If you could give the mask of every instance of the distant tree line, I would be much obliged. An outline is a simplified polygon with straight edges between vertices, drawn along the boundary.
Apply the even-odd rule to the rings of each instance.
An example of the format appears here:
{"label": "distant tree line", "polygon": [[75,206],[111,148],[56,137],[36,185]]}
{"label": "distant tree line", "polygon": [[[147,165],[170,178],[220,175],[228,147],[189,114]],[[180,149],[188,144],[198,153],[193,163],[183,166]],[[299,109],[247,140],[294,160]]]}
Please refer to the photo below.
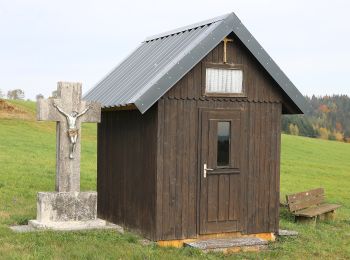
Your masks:
{"label": "distant tree line", "polygon": [[[24,100],[25,96],[25,94],[23,90],[21,89],[16,89],[12,90],[9,90],[7,93],[7,99],[18,100]],[[4,98],[5,96],[4,92],[0,89],[0,98]]]}
{"label": "distant tree line", "polygon": [[[24,100],[25,96],[25,94],[23,90],[21,89],[16,89],[12,90],[9,90],[7,93],[7,99],[18,100]],[[54,90],[49,98],[57,98],[58,96],[57,90]],[[43,98],[45,97],[40,93],[36,95],[36,100]],[[0,98],[4,98],[5,96],[5,95],[1,88],[0,91]]]}
{"label": "distant tree line", "polygon": [[334,96],[315,97],[317,96],[306,97],[307,103],[307,109],[304,115],[284,115],[282,121],[282,131],[288,134],[314,137],[331,140],[350,142],[350,98],[346,95],[332,95]]}
{"label": "distant tree line", "polygon": [[23,90],[21,89],[15,89],[13,90],[9,90],[7,93],[7,97],[8,99],[19,100],[23,100],[25,96],[25,94]]}

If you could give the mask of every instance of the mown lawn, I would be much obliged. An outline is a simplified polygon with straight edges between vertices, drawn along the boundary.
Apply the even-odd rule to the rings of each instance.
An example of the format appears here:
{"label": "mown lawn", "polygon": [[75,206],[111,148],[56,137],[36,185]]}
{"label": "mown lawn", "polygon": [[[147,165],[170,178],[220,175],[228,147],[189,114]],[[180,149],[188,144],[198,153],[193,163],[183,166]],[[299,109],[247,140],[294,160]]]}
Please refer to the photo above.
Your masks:
{"label": "mown lawn", "polygon": [[[55,176],[55,125],[51,122],[38,122],[31,120],[21,120],[14,118],[0,119],[0,259],[141,259],[210,259],[227,258],[250,259],[267,259],[271,258],[284,259],[345,259],[350,258],[350,144],[283,135],[282,140],[281,189],[281,201],[286,194],[324,186],[328,202],[340,203],[344,206],[338,211],[336,221],[319,223],[316,227],[303,224],[295,224],[290,216],[285,210],[281,210],[281,228],[298,230],[301,235],[297,238],[280,239],[275,243],[270,244],[269,251],[257,253],[245,253],[226,256],[219,254],[205,254],[193,249],[183,249],[163,248],[153,245],[144,246],[140,241],[140,237],[130,233],[121,235],[111,231],[67,232],[39,232],[19,234],[11,231],[8,227],[15,224],[23,224],[36,217],[36,192],[41,191],[53,191]],[[81,182],[82,190],[96,190],[96,124],[84,124],[82,132],[83,138],[81,170]],[[35,113],[35,104],[31,102],[18,102],[14,104],[29,113]]]}

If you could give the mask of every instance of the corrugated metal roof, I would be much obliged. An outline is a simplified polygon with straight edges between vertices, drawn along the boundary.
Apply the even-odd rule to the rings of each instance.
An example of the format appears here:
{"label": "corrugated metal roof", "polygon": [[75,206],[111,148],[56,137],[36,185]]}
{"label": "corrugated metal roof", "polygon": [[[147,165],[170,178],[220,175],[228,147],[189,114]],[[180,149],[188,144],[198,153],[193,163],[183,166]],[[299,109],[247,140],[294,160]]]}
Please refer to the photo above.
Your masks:
{"label": "corrugated metal roof", "polygon": [[237,36],[297,106],[301,112],[305,109],[305,99],[292,83],[249,32],[233,12],[213,19],[146,38],[144,42],[111,72],[84,96],[85,99],[100,102],[104,108],[134,104],[143,114],[178,81],[201,60],[231,32],[235,33]]}

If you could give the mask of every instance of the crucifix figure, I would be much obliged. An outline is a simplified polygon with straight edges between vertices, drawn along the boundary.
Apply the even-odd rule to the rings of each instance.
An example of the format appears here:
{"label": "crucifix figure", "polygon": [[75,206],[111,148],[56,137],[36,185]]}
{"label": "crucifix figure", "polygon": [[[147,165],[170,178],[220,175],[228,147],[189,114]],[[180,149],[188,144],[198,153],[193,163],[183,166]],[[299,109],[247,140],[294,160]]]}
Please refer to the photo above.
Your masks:
{"label": "crucifix figure", "polygon": [[70,153],[69,157],[70,159],[74,159],[73,152],[74,154],[75,148],[75,147],[79,133],[79,129],[77,128],[76,123],[77,119],[86,113],[90,108],[91,107],[89,107],[85,109],[80,113],[74,111],[70,114],[67,113],[60,107],[55,103],[53,103],[53,106],[56,107],[59,112],[65,116],[67,120],[68,126],[67,134],[70,140],[71,145],[70,149]]}
{"label": "crucifix figure", "polygon": [[61,192],[80,192],[80,151],[81,131],[80,127],[82,122],[100,122],[100,106],[98,103],[81,100],[81,83],[58,82],[57,98],[41,99],[38,100],[37,109],[37,120],[56,121],[56,191]]}
{"label": "crucifix figure", "polygon": [[223,63],[227,63],[227,43],[229,42],[233,42],[233,40],[226,37],[225,37],[223,41],[224,42],[224,46],[223,59]]}

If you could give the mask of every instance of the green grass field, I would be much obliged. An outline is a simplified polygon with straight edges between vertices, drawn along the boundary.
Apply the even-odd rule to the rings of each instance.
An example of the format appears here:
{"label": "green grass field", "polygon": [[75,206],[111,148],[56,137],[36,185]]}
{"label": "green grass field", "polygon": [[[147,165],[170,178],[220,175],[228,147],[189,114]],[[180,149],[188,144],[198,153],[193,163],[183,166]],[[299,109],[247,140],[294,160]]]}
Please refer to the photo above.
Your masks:
{"label": "green grass field", "polygon": [[[281,200],[287,194],[318,187],[325,187],[327,201],[344,205],[338,210],[336,221],[319,223],[316,227],[304,224],[296,224],[286,210],[281,210],[281,228],[296,230],[300,233],[299,238],[284,238],[270,244],[268,251],[257,253],[244,253],[224,256],[216,253],[205,254],[193,249],[161,248],[155,245],[142,245],[138,236],[128,233],[121,235],[113,231],[63,232],[53,232],[13,233],[8,225],[23,224],[36,217],[36,192],[41,191],[53,191],[55,176],[55,125],[51,122],[37,122],[33,119],[20,120],[15,118],[0,118],[0,259],[164,259],[217,259],[221,258],[246,259],[350,259],[350,144],[283,135],[282,140],[281,189]],[[82,132],[83,139],[82,146],[81,179],[82,190],[96,190],[96,124],[84,124]],[[32,116],[36,105],[32,102],[17,102],[12,103]]]}

